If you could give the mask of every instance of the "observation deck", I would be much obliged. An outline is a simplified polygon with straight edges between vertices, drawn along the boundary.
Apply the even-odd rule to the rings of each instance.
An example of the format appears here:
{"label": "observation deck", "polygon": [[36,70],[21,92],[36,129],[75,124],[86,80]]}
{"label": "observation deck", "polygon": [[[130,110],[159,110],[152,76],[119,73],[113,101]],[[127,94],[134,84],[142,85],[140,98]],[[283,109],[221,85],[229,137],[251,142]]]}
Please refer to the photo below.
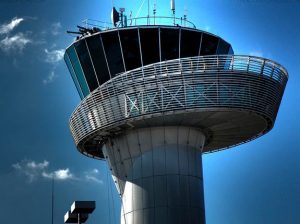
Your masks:
{"label": "observation deck", "polygon": [[269,60],[252,56],[226,55],[214,55],[210,56],[200,56],[170,60],[156,63],[123,73],[111,79],[99,87],[86,97],[74,111],[70,120],[71,131],[78,149],[85,154],[97,158],[104,158],[100,148],[107,138],[128,129],[159,126],[185,125],[200,128],[206,135],[206,143],[202,152],[206,153],[231,147],[254,139],[268,132],[273,127],[284,89],[288,78],[287,72],[281,65]]}

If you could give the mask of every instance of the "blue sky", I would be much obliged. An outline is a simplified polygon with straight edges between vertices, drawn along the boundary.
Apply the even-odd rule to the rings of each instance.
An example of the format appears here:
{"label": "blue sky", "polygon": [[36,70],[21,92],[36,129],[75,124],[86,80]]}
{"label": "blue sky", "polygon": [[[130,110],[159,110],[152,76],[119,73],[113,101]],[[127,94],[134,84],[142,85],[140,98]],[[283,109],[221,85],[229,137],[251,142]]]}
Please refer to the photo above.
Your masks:
{"label": "blue sky", "polygon": [[[97,200],[97,208],[88,223],[119,223],[120,203],[106,166],[105,162],[93,160],[81,155],[76,150],[68,126],[69,116],[80,101],[74,85],[62,58],[64,50],[73,41],[73,37],[64,32],[73,28],[84,19],[88,18],[109,21],[112,1],[90,0],[86,1],[56,0],[0,0],[0,86],[2,93],[0,100],[0,150],[1,154],[0,171],[0,218],[2,223],[51,223],[51,175],[55,175],[55,223],[62,223],[63,216],[74,200]],[[300,95],[299,58],[300,46],[300,0],[229,0],[225,1],[217,0],[186,1],[176,1],[178,16],[182,16],[185,5],[188,12],[188,18],[196,24],[197,28],[217,34],[232,44],[235,54],[250,54],[272,59],[287,67],[290,77],[273,131],[252,142],[224,151],[203,156],[205,184],[205,199],[207,224],[283,224],[300,224],[299,210],[300,206],[300,153],[298,139],[300,138],[299,105]],[[131,10],[135,16],[143,1],[114,0],[114,4],[119,7],[125,6],[128,14]],[[169,8],[169,1],[157,1],[157,15],[171,15]],[[141,16],[146,15],[146,1],[139,14]]]}

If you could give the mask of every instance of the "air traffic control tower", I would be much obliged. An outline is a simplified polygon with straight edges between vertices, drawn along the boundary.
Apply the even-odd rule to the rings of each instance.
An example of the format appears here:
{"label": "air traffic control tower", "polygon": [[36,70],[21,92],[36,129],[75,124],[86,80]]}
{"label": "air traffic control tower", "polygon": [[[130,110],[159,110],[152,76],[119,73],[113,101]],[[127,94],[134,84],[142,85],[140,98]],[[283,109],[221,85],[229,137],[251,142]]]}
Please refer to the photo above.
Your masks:
{"label": "air traffic control tower", "polygon": [[65,54],[65,60],[82,101],[71,115],[70,128],[78,150],[83,154],[96,159],[107,160],[122,201],[121,216],[121,224],[205,224],[205,215],[202,166],[202,154],[224,150],[260,137],[270,131],[273,127],[288,77],[287,71],[279,64],[270,60],[254,56],[234,55],[231,45],[220,37],[197,29],[193,24],[184,18],[150,17],[126,19],[122,9],[120,15],[114,7],[112,14],[114,26],[106,27],[96,26],[95,21],[86,21],[86,26],[79,28],[77,40],[68,47]]}

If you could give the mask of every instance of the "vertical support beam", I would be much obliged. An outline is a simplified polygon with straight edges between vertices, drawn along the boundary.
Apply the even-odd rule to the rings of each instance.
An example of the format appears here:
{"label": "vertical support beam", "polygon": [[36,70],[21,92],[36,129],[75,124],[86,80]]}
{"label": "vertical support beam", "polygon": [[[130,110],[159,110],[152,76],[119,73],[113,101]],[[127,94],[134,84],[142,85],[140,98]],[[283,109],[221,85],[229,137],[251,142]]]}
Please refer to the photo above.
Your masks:
{"label": "vertical support beam", "polygon": [[81,224],[81,216],[79,212],[77,216],[78,218],[78,224]]}

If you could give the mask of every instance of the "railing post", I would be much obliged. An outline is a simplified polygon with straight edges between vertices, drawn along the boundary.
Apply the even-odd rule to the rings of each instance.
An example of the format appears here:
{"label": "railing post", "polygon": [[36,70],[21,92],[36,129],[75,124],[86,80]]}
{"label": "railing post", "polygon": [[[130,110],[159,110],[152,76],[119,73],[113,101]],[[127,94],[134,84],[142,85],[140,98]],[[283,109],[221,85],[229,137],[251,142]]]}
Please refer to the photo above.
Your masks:
{"label": "railing post", "polygon": [[124,107],[125,111],[125,116],[127,119],[128,115],[128,110],[127,101],[126,97],[127,97],[125,92],[124,97],[125,103]]}
{"label": "railing post", "polygon": [[274,72],[275,66],[274,62],[272,66],[271,76],[270,76],[272,79]]}
{"label": "railing post", "polygon": [[217,78],[216,82],[217,92],[217,105],[219,105],[219,57],[217,54]]}
{"label": "railing post", "polygon": [[142,103],[141,101],[142,107],[141,113],[144,114],[145,110],[144,112],[144,95],[142,90],[141,94],[142,100],[141,99]]}
{"label": "railing post", "polygon": [[264,58],[262,65],[260,73],[260,75],[263,75],[264,65],[265,67],[265,60]]}
{"label": "railing post", "polygon": [[161,89],[161,109],[163,112],[164,106],[164,101],[163,96],[164,98],[163,93],[163,88],[162,83],[160,87]]}
{"label": "railing post", "polygon": [[251,57],[248,56],[248,61],[247,68],[247,72],[249,72],[250,63],[251,61]]}

